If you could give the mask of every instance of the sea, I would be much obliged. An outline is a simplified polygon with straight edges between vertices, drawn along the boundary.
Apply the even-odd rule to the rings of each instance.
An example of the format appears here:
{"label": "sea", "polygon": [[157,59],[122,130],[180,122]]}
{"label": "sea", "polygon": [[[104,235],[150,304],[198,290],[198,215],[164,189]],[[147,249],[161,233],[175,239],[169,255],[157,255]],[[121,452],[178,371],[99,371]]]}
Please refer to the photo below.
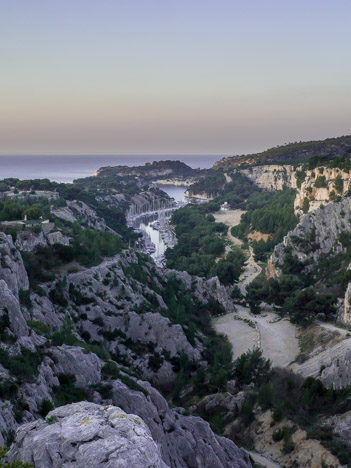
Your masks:
{"label": "sea", "polygon": [[212,167],[214,163],[223,157],[223,155],[169,155],[164,155],[34,155],[0,155],[0,180],[7,178],[30,179],[47,178],[53,181],[60,182],[69,183],[76,179],[93,175],[100,168],[106,166],[115,166],[119,165],[136,166],[143,165],[148,162],[164,160],[178,160],[182,161],[193,168],[199,168],[203,169]]}

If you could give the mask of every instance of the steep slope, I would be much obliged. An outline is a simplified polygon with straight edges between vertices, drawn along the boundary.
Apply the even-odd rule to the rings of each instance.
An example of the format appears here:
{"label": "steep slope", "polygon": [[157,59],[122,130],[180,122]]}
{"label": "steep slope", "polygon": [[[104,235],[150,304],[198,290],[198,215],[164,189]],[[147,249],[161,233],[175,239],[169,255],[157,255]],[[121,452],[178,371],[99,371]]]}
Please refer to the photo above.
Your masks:
{"label": "steep slope", "polygon": [[[21,424],[45,415],[52,405],[60,406],[71,401],[89,400],[103,404],[114,404],[143,418],[161,449],[162,460],[169,467],[203,466],[208,467],[250,467],[247,456],[230,441],[214,434],[207,423],[200,418],[182,415],[183,410],[170,409],[166,401],[150,383],[139,379],[137,375],[143,376],[159,388],[170,392],[178,384],[179,367],[189,377],[193,363],[208,369],[208,346],[203,331],[193,329],[190,322],[182,322],[180,315],[176,321],[174,295],[177,291],[193,303],[194,311],[203,321],[209,303],[217,307],[233,307],[225,289],[215,280],[207,281],[190,277],[187,273],[158,270],[148,258],[127,250],[95,267],[85,269],[79,272],[58,276],[54,281],[40,284],[28,294],[29,282],[20,253],[9,236],[1,233],[0,287],[1,343],[0,358],[2,382],[0,388],[0,396],[3,403],[0,410],[0,444],[10,443],[14,430]],[[51,433],[52,425],[34,422],[32,428],[37,427],[44,431],[44,440]]]}

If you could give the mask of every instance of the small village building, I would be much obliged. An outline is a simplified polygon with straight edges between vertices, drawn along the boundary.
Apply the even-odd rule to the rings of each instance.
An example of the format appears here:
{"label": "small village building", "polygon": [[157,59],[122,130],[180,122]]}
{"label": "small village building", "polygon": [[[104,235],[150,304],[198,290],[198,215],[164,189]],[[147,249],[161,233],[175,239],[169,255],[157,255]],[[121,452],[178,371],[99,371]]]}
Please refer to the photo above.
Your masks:
{"label": "small village building", "polygon": [[220,211],[224,211],[225,212],[230,210],[230,206],[228,202],[227,201],[223,203],[220,207]]}

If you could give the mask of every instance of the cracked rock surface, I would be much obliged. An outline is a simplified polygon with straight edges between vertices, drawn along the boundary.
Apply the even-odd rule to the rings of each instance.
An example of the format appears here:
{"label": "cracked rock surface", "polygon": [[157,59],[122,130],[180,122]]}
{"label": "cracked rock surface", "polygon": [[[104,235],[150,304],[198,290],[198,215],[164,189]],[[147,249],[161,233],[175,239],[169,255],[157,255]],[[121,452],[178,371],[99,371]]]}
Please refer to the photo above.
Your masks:
{"label": "cracked rock surface", "polygon": [[46,420],[40,420],[21,426],[17,432],[16,441],[9,453],[9,459],[14,460],[18,458],[34,464],[36,468],[85,468],[90,467],[119,468],[168,468],[161,458],[159,449],[152,437],[148,428],[140,417],[126,413],[116,406],[102,406],[86,402],[81,402],[58,408],[48,414]]}

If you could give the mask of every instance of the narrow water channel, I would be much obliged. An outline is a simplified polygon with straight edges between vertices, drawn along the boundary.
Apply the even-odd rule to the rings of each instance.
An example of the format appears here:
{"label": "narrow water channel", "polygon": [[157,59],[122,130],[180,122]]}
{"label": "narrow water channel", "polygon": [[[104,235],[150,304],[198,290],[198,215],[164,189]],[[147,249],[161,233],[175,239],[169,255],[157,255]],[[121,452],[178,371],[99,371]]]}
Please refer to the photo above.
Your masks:
{"label": "narrow water channel", "polygon": [[[146,215],[138,217],[133,223],[133,228],[146,233],[151,243],[146,245],[148,252],[158,265],[163,265],[162,264],[167,247],[174,245],[175,237],[169,228],[168,220],[169,220],[174,210],[166,210],[159,213],[155,213],[151,215]],[[159,188],[165,192],[177,202],[185,202],[185,195],[186,187],[170,185],[160,185]]]}

